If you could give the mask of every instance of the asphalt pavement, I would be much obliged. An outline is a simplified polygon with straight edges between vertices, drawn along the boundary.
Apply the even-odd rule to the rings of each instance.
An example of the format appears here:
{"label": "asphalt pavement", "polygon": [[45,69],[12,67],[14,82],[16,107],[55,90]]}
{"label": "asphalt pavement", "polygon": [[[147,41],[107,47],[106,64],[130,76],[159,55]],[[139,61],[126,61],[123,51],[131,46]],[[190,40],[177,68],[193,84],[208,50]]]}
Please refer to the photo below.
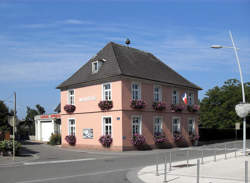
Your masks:
{"label": "asphalt pavement", "polygon": [[[173,161],[181,161],[186,159],[186,151],[191,149],[190,158],[195,158],[200,157],[201,149],[202,147],[187,148],[181,149],[164,149],[148,151],[111,152],[89,151],[70,149],[64,149],[59,147],[55,147],[44,144],[34,143],[31,142],[24,145],[28,152],[32,153],[32,158],[28,161],[23,161],[14,163],[9,160],[9,164],[1,166],[2,160],[0,157],[0,183],[29,183],[33,182],[70,183],[106,183],[123,183],[134,182],[131,179],[131,173],[136,172],[137,170],[147,166],[155,165],[157,158],[169,155],[169,151],[174,152]],[[204,152],[204,156],[211,156],[216,148],[218,154],[223,153],[224,144],[217,144],[206,146],[206,148],[211,150]],[[241,146],[241,142],[238,141],[234,146]],[[248,148],[250,144],[248,140]]]}

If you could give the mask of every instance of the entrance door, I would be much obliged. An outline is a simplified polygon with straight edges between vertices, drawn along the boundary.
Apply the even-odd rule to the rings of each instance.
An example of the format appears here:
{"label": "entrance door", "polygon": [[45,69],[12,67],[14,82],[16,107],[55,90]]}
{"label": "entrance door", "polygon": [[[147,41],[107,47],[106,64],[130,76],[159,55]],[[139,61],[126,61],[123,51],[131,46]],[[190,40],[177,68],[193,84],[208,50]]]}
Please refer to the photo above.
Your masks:
{"label": "entrance door", "polygon": [[41,123],[41,131],[42,141],[49,141],[50,137],[53,132],[53,128],[52,121],[44,121],[42,122]]}

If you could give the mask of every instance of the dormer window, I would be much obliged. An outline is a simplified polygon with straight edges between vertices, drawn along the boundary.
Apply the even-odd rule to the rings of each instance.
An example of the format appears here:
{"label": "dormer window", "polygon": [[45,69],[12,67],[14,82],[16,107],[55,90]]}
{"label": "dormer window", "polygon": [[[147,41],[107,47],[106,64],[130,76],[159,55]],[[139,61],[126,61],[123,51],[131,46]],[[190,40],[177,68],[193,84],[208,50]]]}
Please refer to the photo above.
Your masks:
{"label": "dormer window", "polygon": [[92,73],[97,73],[98,71],[98,61],[94,61],[96,62],[92,62]]}
{"label": "dormer window", "polygon": [[103,64],[106,60],[104,59],[99,59],[101,60],[93,61],[92,64],[92,73],[97,73],[100,69]]}

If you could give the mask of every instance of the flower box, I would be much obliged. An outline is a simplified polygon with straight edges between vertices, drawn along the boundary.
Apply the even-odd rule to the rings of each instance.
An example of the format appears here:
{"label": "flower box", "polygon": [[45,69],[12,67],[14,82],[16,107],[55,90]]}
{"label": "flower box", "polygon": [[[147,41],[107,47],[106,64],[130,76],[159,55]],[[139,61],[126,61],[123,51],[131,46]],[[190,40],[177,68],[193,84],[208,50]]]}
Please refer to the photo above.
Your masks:
{"label": "flower box", "polygon": [[180,133],[175,133],[173,134],[174,140],[175,142],[179,142],[183,137]]}
{"label": "flower box", "polygon": [[172,112],[180,112],[185,109],[185,106],[181,104],[172,104],[171,107],[170,107]]}
{"label": "flower box", "polygon": [[74,112],[76,108],[75,105],[68,104],[64,106],[64,110],[68,113],[73,113]]}
{"label": "flower box", "polygon": [[195,134],[191,134],[189,137],[190,141],[193,142],[198,141],[200,137],[200,136]]}
{"label": "flower box", "polygon": [[145,137],[142,135],[138,134],[134,134],[132,137],[131,142],[134,146],[139,147],[144,145],[145,143]]}
{"label": "flower box", "polygon": [[113,106],[113,102],[108,100],[103,100],[105,101],[101,101],[98,103],[98,107],[99,106],[101,110],[108,110],[112,108]]}
{"label": "flower box", "polygon": [[156,111],[162,111],[166,109],[166,103],[162,102],[154,102],[152,106]]}
{"label": "flower box", "polygon": [[200,110],[200,106],[195,104],[193,105],[189,105],[187,106],[187,110],[190,112],[196,112]]}
{"label": "flower box", "polygon": [[137,109],[141,109],[145,108],[146,104],[143,100],[132,100],[131,102],[131,106],[130,104],[131,108]]}
{"label": "flower box", "polygon": [[110,136],[112,135],[104,135],[100,137],[99,140],[99,141],[104,147],[109,148],[113,141],[112,137]]}
{"label": "flower box", "polygon": [[74,146],[76,143],[76,137],[73,135],[69,135],[65,137],[65,139],[69,145],[70,145]]}
{"label": "flower box", "polygon": [[155,133],[154,137],[154,141],[156,145],[163,144],[167,141],[167,139],[164,134],[160,133]]}

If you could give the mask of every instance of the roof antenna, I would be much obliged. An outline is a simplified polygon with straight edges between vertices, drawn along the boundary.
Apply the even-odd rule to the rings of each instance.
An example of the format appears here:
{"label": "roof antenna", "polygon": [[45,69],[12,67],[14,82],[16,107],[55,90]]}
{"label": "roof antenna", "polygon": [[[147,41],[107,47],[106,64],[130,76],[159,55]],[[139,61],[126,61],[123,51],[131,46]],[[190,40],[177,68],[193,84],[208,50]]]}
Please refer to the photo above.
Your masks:
{"label": "roof antenna", "polygon": [[127,38],[125,42],[125,45],[126,43],[129,48],[130,40]]}

